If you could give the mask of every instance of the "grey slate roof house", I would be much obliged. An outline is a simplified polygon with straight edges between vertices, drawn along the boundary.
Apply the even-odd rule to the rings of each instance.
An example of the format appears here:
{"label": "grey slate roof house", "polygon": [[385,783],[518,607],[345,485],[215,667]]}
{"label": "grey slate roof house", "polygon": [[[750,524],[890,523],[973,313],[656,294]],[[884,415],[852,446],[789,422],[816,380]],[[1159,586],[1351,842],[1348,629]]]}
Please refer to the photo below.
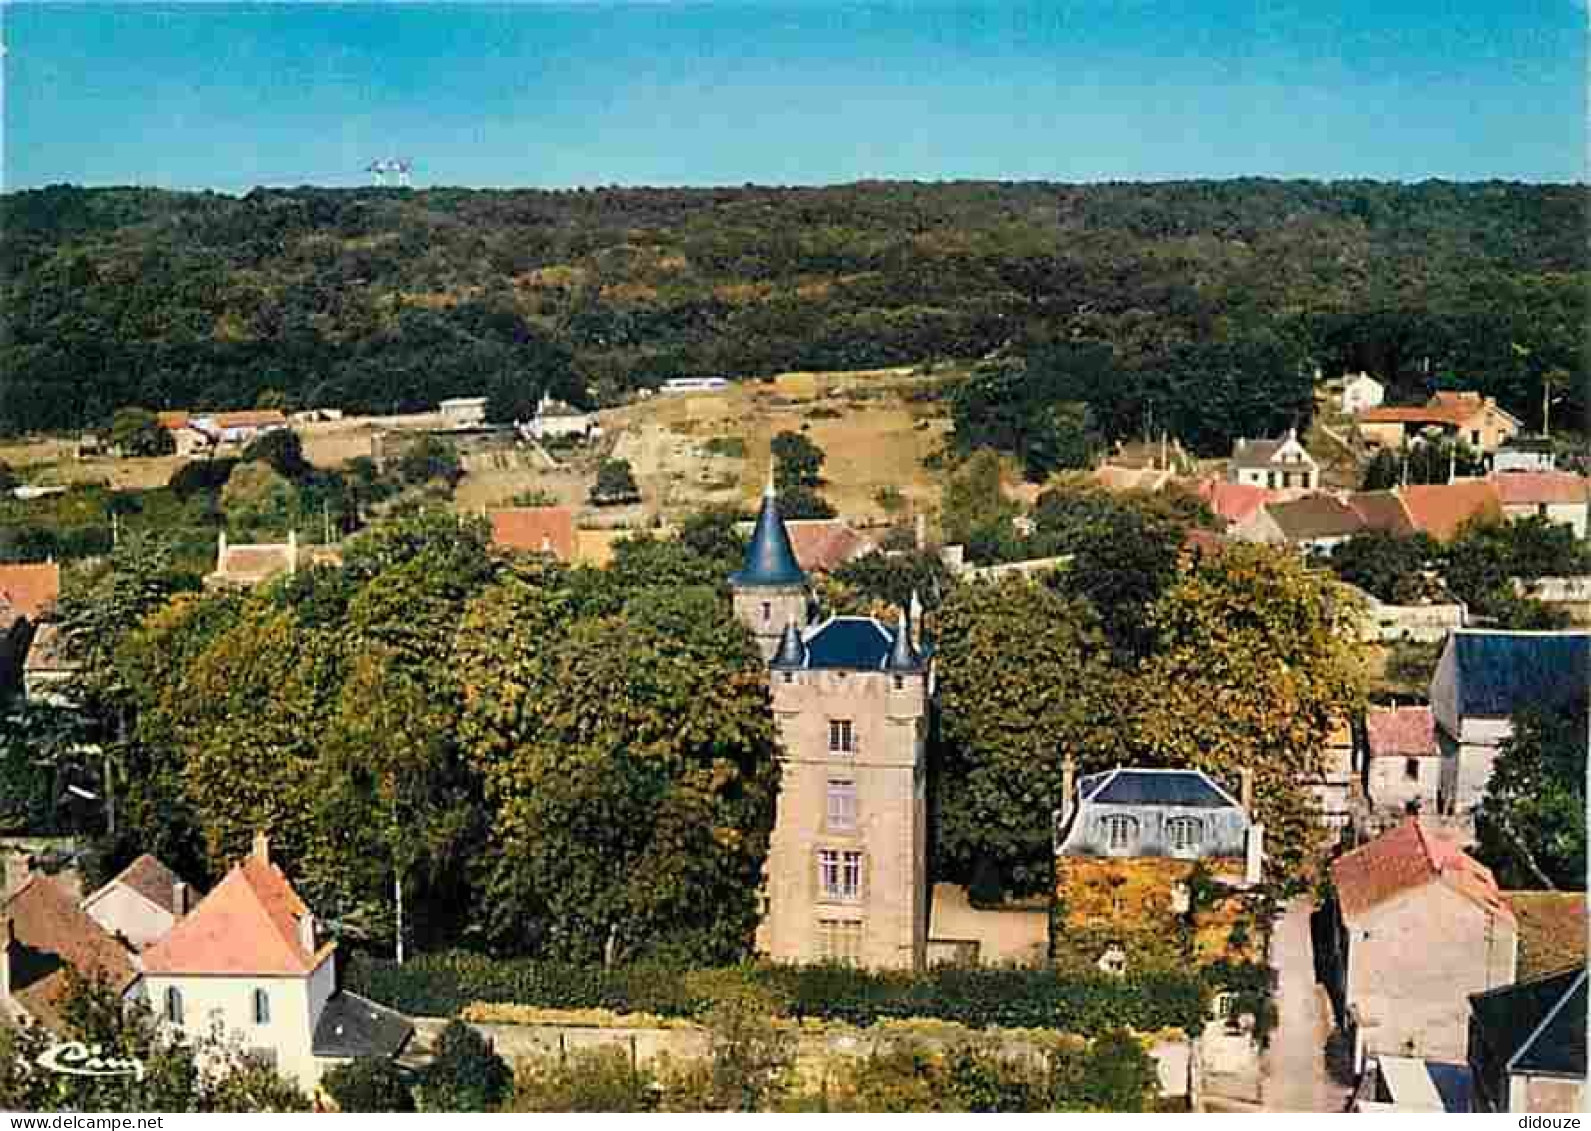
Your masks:
{"label": "grey slate roof house", "polygon": [[1477,1109],[1500,1112],[1571,1112],[1584,1110],[1587,1069],[1587,967],[1580,966],[1471,996],[1468,1057],[1472,1072]]}
{"label": "grey slate roof house", "polygon": [[1258,833],[1241,802],[1200,770],[1118,768],[1082,777],[1074,795],[1057,814],[1055,841],[1057,856],[1174,857],[1193,859],[1212,857],[1243,857],[1257,846]]}
{"label": "grey slate roof house", "polygon": [[1449,635],[1432,679],[1430,697],[1442,760],[1439,807],[1443,814],[1469,814],[1485,792],[1499,744],[1512,734],[1512,715],[1526,705],[1552,710],[1569,707],[1585,712],[1591,693],[1591,631],[1532,632],[1457,628]]}

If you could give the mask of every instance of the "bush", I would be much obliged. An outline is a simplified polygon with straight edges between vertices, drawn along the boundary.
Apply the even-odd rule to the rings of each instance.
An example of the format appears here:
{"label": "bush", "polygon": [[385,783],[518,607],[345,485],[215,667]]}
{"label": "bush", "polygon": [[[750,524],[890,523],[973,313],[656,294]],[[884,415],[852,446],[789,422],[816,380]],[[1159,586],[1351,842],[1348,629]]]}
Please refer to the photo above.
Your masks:
{"label": "bush", "polygon": [[1124,978],[1087,974],[1065,979],[1050,970],[990,968],[942,968],[923,974],[900,971],[867,971],[832,965],[744,966],[684,977],[678,968],[642,965],[609,968],[518,959],[498,960],[472,953],[456,951],[418,956],[400,967],[388,960],[356,955],[346,972],[349,988],[407,1012],[451,1016],[471,1002],[512,1003],[551,1008],[596,1008],[700,1019],[735,984],[772,991],[787,1003],[789,1016],[869,1025],[885,1019],[936,1018],[977,1028],[994,1027],[1051,1029],[1090,1037],[1123,1026],[1145,1033],[1176,1026],[1190,1033],[1201,1031],[1211,992],[1206,976],[1193,969],[1133,972]]}
{"label": "bush", "polygon": [[175,451],[175,442],[170,432],[161,426],[155,414],[142,408],[126,407],[117,410],[112,419],[109,431],[109,441],[125,457],[149,457],[169,454]]}
{"label": "bush", "polygon": [[595,483],[590,492],[590,501],[598,506],[639,502],[640,494],[629,462],[622,459],[609,459],[600,465]]}
{"label": "bush", "polygon": [[565,1058],[547,1057],[524,1064],[515,1080],[513,1096],[507,1109],[517,1112],[610,1112],[636,1113],[656,1111],[661,1092],[651,1072],[632,1063],[630,1053],[622,1046],[608,1045],[577,1050]]}
{"label": "bush", "polygon": [[180,499],[186,501],[196,495],[202,494],[216,496],[220,494],[233,470],[240,461],[230,458],[189,461],[178,468],[169,478],[168,487]]}
{"label": "bush", "polygon": [[444,1028],[438,1041],[436,1057],[425,1073],[424,1084],[426,1107],[429,1111],[479,1112],[494,1109],[503,1102],[513,1081],[510,1069],[485,1038],[468,1025],[454,1019]]}
{"label": "bush", "polygon": [[743,438],[736,436],[729,437],[714,437],[706,441],[704,448],[705,453],[711,456],[731,458],[743,458],[746,454],[746,444]]}
{"label": "bush", "polygon": [[243,449],[242,456],[243,461],[255,461],[267,464],[284,477],[295,480],[305,477],[313,469],[303,455],[301,439],[295,431],[287,428],[274,428],[258,435]]}
{"label": "bush", "polygon": [[324,1077],[322,1085],[341,1111],[350,1113],[415,1112],[412,1092],[403,1072],[386,1058],[361,1058],[335,1068]]}

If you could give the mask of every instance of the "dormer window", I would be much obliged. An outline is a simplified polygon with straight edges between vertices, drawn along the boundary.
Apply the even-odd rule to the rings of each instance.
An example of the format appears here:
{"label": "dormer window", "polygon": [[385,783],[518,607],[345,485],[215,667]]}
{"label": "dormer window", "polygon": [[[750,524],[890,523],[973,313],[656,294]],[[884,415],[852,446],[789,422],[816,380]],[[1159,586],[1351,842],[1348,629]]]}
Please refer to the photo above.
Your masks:
{"label": "dormer window", "polygon": [[1128,851],[1137,843],[1138,823],[1136,819],[1128,815],[1114,814],[1105,817],[1101,823],[1107,847],[1111,851]]}
{"label": "dormer window", "polygon": [[1167,844],[1173,852],[1189,852],[1198,850],[1202,846],[1203,836],[1203,824],[1199,819],[1192,817],[1174,817],[1167,821],[1166,826]]}

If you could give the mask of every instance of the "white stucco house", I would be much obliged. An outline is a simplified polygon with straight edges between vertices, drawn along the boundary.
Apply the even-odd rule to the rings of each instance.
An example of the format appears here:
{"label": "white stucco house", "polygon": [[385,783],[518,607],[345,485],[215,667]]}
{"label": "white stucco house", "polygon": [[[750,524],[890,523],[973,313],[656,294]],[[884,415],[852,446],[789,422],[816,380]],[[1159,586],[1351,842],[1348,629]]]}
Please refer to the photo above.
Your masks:
{"label": "white stucco house", "polygon": [[1229,482],[1271,490],[1313,491],[1319,487],[1319,466],[1297,437],[1296,430],[1290,429],[1284,438],[1269,440],[1248,440],[1241,437],[1235,442],[1227,477]]}
{"label": "white stucco house", "polygon": [[1381,405],[1385,397],[1385,386],[1366,372],[1345,376],[1340,400],[1341,410],[1345,415],[1352,415]]}
{"label": "white stucco house", "polygon": [[120,873],[82,901],[82,910],[111,935],[119,937],[136,950],[142,950],[165,936],[188,912],[190,905],[190,887],[155,857],[147,853],[139,857]]}
{"label": "white stucco house", "polygon": [[149,1004],[164,1023],[191,1035],[209,1034],[217,1027],[282,1074],[311,1091],[329,1068],[357,1057],[396,1056],[408,1042],[414,1029],[403,1016],[338,987],[335,968],[336,942],[320,936],[315,918],[270,858],[268,839],[257,833],[253,850],[167,935],[141,955]]}

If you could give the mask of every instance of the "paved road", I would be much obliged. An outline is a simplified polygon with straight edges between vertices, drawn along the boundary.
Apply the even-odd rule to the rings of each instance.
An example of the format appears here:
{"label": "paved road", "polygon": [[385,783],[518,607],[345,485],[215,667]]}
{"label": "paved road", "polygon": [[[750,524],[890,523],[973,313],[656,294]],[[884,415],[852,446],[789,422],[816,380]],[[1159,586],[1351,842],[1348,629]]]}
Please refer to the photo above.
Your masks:
{"label": "paved road", "polygon": [[1323,988],[1315,983],[1310,926],[1311,900],[1304,898],[1291,902],[1281,918],[1272,941],[1272,964],[1278,973],[1277,1004],[1280,1018],[1264,1060],[1261,1093],[1266,1111],[1342,1112],[1350,1090],[1330,1079],[1325,1066],[1325,1046],[1332,1027],[1329,1000]]}

